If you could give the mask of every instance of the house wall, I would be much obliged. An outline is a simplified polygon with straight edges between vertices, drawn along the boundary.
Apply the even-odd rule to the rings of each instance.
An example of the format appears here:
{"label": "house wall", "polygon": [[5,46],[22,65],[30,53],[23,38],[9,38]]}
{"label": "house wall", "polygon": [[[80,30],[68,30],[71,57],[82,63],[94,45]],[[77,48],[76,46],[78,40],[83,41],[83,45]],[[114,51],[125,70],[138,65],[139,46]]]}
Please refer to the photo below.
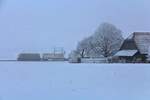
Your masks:
{"label": "house wall", "polygon": [[146,55],[141,54],[137,54],[132,57],[119,57],[119,62],[126,63],[145,63],[146,61]]}

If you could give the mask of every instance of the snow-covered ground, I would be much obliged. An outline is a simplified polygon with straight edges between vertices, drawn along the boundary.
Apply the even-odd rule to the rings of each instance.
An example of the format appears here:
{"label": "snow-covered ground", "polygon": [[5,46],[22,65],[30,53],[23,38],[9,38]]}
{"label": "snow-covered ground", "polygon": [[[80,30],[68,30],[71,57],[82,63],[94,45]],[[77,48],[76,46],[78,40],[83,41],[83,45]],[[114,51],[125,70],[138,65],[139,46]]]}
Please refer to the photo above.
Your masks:
{"label": "snow-covered ground", "polygon": [[109,64],[111,65],[103,64],[72,64],[60,62],[56,63],[57,62],[44,62],[46,63],[38,62],[0,62],[0,100],[150,100],[150,65],[136,64]]}

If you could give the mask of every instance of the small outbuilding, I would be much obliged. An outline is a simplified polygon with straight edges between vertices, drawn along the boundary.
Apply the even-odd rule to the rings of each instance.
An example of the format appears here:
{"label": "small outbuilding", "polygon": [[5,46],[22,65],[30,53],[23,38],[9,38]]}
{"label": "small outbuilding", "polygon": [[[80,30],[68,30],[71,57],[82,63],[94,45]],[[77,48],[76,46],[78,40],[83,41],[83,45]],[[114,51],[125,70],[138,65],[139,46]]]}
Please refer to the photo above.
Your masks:
{"label": "small outbuilding", "polygon": [[81,58],[79,54],[78,55],[77,51],[71,51],[70,55],[69,53],[69,58],[68,59],[69,63],[81,63]]}
{"label": "small outbuilding", "polygon": [[65,61],[65,58],[64,53],[44,53],[42,56],[42,60],[45,61]]}
{"label": "small outbuilding", "polygon": [[20,61],[41,61],[41,59],[40,54],[36,53],[21,53],[20,55],[19,53],[17,60]]}

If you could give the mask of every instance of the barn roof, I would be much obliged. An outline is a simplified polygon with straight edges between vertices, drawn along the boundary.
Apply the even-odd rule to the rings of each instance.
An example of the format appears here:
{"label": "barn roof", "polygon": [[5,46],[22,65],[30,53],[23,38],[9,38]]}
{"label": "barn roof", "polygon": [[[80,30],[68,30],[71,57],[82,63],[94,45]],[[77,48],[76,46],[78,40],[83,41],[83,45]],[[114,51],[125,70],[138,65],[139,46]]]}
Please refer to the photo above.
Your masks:
{"label": "barn roof", "polygon": [[150,45],[150,32],[135,32],[129,36],[124,42],[121,47],[120,50],[137,50],[142,54],[148,54],[148,52]]}
{"label": "barn roof", "polygon": [[130,57],[135,55],[138,51],[139,50],[121,50],[114,55],[116,56],[125,56]]}
{"label": "barn roof", "polygon": [[134,40],[132,39],[126,39],[123,43],[120,50],[137,50],[138,49],[136,44]]}
{"label": "barn roof", "polygon": [[148,52],[150,45],[150,32],[137,32],[133,33],[134,35],[134,40],[136,43],[137,47],[139,50],[141,54],[148,54]]}

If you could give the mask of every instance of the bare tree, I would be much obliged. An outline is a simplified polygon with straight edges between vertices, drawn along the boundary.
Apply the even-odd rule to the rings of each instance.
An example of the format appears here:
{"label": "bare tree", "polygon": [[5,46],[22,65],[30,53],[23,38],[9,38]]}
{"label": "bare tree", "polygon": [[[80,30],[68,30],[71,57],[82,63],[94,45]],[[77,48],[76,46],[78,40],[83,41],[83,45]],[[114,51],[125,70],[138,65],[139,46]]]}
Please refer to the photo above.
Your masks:
{"label": "bare tree", "polygon": [[90,46],[91,38],[89,37],[90,38],[86,38],[79,42],[77,46],[77,50],[76,50],[80,56],[82,58],[87,57],[89,53],[90,49],[91,50]]}
{"label": "bare tree", "polygon": [[87,38],[84,39],[78,43],[76,51],[76,54],[80,55],[81,58],[88,57],[97,57],[102,56],[107,57],[112,55],[117,51],[118,51],[124,39],[123,38],[121,33],[123,33],[113,25],[108,23],[102,23],[98,28],[95,33],[91,36]]}
{"label": "bare tree", "polygon": [[113,55],[113,53],[114,53],[118,50],[119,50],[120,47],[123,41],[122,32],[113,25],[108,23],[102,23],[98,29],[96,31],[94,35],[94,46],[95,44],[94,48],[95,46],[94,50],[95,48],[98,54],[99,53],[105,57],[107,57]]}

